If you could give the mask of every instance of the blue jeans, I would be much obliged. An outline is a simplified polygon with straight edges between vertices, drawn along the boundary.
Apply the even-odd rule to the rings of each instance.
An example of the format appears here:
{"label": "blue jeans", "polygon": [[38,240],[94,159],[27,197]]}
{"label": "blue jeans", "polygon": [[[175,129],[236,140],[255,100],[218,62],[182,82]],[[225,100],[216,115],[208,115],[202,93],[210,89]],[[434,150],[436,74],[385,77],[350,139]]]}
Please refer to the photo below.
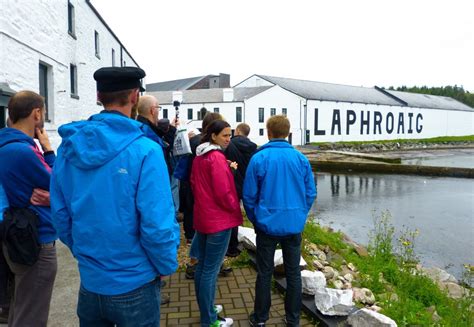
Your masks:
{"label": "blue jeans", "polygon": [[229,243],[231,232],[231,228],[223,231],[211,234],[203,234],[196,231],[194,239],[198,246],[199,251],[198,256],[199,261],[194,275],[196,297],[198,302],[200,312],[201,326],[208,326],[217,320],[217,315],[214,309],[214,301],[218,274],[226,252]]}
{"label": "blue jeans", "polygon": [[82,285],[80,286],[77,312],[79,318],[81,327],[111,327],[115,326],[122,327],[141,326],[160,327],[160,279],[158,278],[153,281],[146,284],[136,289],[124,294],[110,296],[97,294],[86,290]]}
{"label": "blue jeans", "polygon": [[277,237],[278,236],[271,236],[260,231],[257,231],[256,246],[257,244],[257,268],[256,291],[254,309],[254,317],[257,322],[266,322],[269,318],[269,311],[271,304],[271,283],[274,267],[274,255],[277,244],[280,243],[282,248],[285,274],[287,283],[287,288],[285,298],[285,309],[287,326],[299,326],[302,296],[301,273],[299,265],[300,261],[301,247],[301,242],[302,238],[301,234]]}
{"label": "blue jeans", "polygon": [[199,257],[199,247],[198,242],[196,236],[196,232],[194,236],[192,239],[192,240],[189,253],[189,257],[191,258],[198,259]]}
{"label": "blue jeans", "polygon": [[180,207],[179,198],[179,180],[177,179],[173,176],[171,176],[170,184],[171,188],[172,196],[175,209],[175,215],[176,219],[178,219],[179,207]]}

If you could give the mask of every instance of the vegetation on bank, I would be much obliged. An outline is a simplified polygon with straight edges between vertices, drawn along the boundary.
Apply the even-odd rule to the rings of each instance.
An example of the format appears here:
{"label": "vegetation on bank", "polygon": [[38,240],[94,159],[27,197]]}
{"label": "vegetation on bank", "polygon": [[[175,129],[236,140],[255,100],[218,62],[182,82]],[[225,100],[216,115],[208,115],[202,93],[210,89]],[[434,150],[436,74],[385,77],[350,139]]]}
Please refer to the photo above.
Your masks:
{"label": "vegetation on bank", "polygon": [[[396,144],[394,143],[405,144],[415,143],[424,144],[436,144],[440,143],[463,142],[474,142],[474,135],[469,135],[465,136],[455,136],[439,137],[423,139],[403,139],[387,140],[365,141],[354,141],[334,142],[341,145],[351,146],[355,146],[365,144]],[[314,142],[309,144],[311,145],[322,146],[332,144],[329,142]]]}
{"label": "vegetation on bank", "polygon": [[[339,232],[334,232],[315,223],[307,223],[304,233],[304,240],[315,244],[321,247],[329,247],[331,255],[327,257],[333,267],[337,268],[347,261],[355,264],[359,271],[359,277],[351,283],[357,287],[364,287],[373,291],[377,301],[383,309],[382,313],[393,319],[401,326],[411,325],[430,326],[474,326],[474,296],[473,292],[459,300],[452,299],[429,278],[421,274],[416,268],[418,261],[413,250],[417,232],[404,231],[398,238],[398,248],[394,249],[393,242],[395,232],[390,223],[390,214],[386,212],[380,218],[375,219],[375,226],[370,236],[370,243],[368,247],[368,256],[359,256],[353,247],[344,242],[343,234]],[[306,262],[311,262],[311,256],[303,252]]]}

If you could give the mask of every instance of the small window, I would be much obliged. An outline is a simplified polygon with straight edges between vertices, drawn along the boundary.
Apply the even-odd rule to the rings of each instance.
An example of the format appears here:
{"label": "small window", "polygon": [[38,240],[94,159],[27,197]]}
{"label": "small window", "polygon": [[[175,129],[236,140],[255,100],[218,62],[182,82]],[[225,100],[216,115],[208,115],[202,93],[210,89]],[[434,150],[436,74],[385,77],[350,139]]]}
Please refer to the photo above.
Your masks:
{"label": "small window", "polygon": [[188,112],[187,116],[188,120],[192,120],[193,118],[193,110],[192,108],[188,108]]}
{"label": "small window", "polygon": [[287,116],[287,108],[282,108],[282,115]]}
{"label": "small window", "polygon": [[233,128],[231,131],[231,137],[234,137],[235,133],[235,131]]}
{"label": "small window", "polygon": [[214,109],[214,113],[219,113],[219,108],[217,107],[215,108]]}
{"label": "small window", "polygon": [[264,108],[259,108],[259,113],[258,111],[259,118],[259,122],[262,123],[264,122]]}
{"label": "small window", "polygon": [[51,116],[50,112],[51,108],[49,100],[49,90],[48,86],[49,82],[49,78],[48,80],[50,68],[44,64],[40,63],[39,64],[39,94],[44,97],[46,110],[45,116],[45,120],[49,122],[50,120],[51,122]]}
{"label": "small window", "polygon": [[111,53],[112,59],[112,67],[115,67],[116,63],[115,65],[115,51],[116,50],[112,49],[112,55]]}
{"label": "small window", "polygon": [[100,59],[100,47],[99,38],[99,34],[96,30],[94,33],[95,37],[95,53],[96,57]]}
{"label": "small window", "polygon": [[271,108],[270,111],[270,115],[272,116],[276,115],[276,108]]}
{"label": "small window", "polygon": [[75,33],[75,10],[73,5],[68,1],[68,33],[74,38],[76,38]]}
{"label": "small window", "polygon": [[163,109],[162,112],[163,118],[168,118],[168,109]]}
{"label": "small window", "polygon": [[77,66],[73,64],[70,64],[70,87],[71,97],[74,98],[78,99],[77,80]]}
{"label": "small window", "polygon": [[242,107],[236,107],[236,122],[242,122]]}
{"label": "small window", "polygon": [[259,129],[259,135],[262,136],[264,135],[264,129]]}

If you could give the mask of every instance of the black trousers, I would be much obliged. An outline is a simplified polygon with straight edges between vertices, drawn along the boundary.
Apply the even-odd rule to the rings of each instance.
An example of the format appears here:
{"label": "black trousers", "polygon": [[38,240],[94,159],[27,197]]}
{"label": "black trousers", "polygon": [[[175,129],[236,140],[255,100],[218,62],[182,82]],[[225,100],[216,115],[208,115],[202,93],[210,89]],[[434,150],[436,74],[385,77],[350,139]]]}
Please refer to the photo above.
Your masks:
{"label": "black trousers", "polygon": [[9,267],[7,263],[3,254],[2,246],[0,242],[0,307],[4,308],[9,307],[13,293],[14,287],[14,276]]}

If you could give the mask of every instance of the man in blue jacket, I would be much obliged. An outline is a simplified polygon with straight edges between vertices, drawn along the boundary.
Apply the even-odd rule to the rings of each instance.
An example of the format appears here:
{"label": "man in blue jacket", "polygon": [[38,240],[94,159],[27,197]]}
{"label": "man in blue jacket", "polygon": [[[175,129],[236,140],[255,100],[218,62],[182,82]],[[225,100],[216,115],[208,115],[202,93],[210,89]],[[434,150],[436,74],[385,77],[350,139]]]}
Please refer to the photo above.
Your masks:
{"label": "man in blue jacket", "polygon": [[131,109],[138,101],[141,88],[141,79],[146,75],[142,69],[133,67],[106,67],[96,71],[93,76],[97,82],[98,100],[106,107],[101,113],[91,116],[88,120],[64,125],[59,130],[62,140],[53,172],[51,184],[51,196],[53,219],[61,240],[68,246],[78,262],[81,279],[77,310],[81,326],[117,325],[130,326],[160,326],[160,276],[171,275],[177,268],[177,250],[179,242],[179,227],[175,219],[167,169],[162,150],[157,144],[145,136],[141,128],[142,124],[130,119]]}
{"label": "man in blue jacket", "polygon": [[285,139],[289,135],[290,125],[289,120],[284,116],[278,115],[270,118],[266,123],[268,137],[270,142],[262,146],[253,156],[249,164],[244,182],[243,195],[243,202],[248,218],[254,225],[257,235],[257,274],[254,310],[249,319],[252,326],[265,326],[265,322],[269,319],[269,311],[271,304],[271,281],[274,265],[274,254],[278,242],[282,249],[287,286],[285,301],[286,322],[287,326],[299,326],[301,303],[301,274],[299,265],[300,259],[302,234],[308,213],[316,197],[316,191],[314,178],[310,164],[306,157],[292,147]]}
{"label": "man in blue jacket", "polygon": [[[0,185],[2,185],[6,195],[4,207],[9,206],[17,208],[29,208],[37,213],[39,218],[38,234],[41,249],[36,263],[31,266],[22,265],[11,261],[4,244],[3,251],[7,263],[14,275],[15,283],[14,296],[11,303],[8,321],[9,327],[24,326],[47,326],[50,303],[57,267],[55,241],[57,237],[56,231],[52,224],[49,203],[49,193],[51,170],[55,160],[55,156],[46,133],[43,128],[46,110],[44,100],[39,94],[31,91],[20,91],[10,99],[8,109],[10,128],[0,129]],[[35,202],[34,197],[35,188],[46,194],[44,201]],[[35,142],[35,138],[39,141],[42,152]]]}

